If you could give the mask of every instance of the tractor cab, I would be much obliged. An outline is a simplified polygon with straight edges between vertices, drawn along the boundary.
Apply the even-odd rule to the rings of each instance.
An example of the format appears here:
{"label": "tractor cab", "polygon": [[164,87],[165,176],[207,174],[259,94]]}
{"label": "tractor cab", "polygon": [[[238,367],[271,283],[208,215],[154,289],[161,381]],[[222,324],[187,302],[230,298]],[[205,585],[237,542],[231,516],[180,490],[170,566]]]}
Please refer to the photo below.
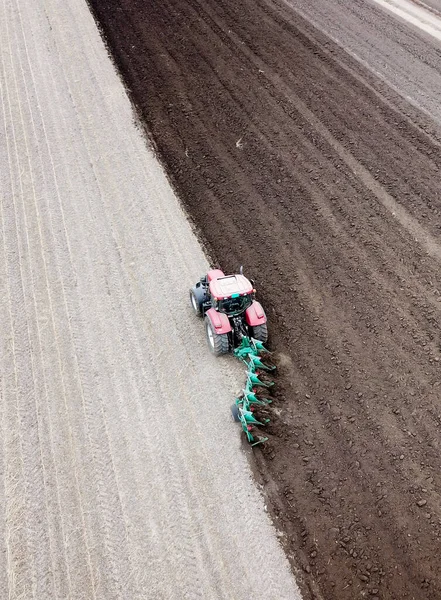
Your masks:
{"label": "tractor cab", "polygon": [[247,278],[242,275],[232,275],[226,276],[222,275],[223,276],[210,279],[209,284],[209,290],[211,298],[212,307],[219,312],[231,316],[237,315],[243,313],[246,309],[250,307],[253,301],[255,291],[252,284]]}

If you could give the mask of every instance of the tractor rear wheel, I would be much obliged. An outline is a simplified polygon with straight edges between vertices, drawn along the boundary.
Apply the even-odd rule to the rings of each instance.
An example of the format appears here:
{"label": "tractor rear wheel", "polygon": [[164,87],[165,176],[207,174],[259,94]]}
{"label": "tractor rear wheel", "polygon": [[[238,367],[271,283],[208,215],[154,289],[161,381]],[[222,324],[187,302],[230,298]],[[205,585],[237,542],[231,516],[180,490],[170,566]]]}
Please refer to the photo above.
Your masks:
{"label": "tractor rear wheel", "polygon": [[215,356],[219,356],[223,354],[227,354],[229,351],[229,340],[227,332],[222,334],[217,333],[209,317],[207,315],[205,318],[205,323],[207,340],[209,347],[211,351]]}
{"label": "tractor rear wheel", "polygon": [[268,338],[268,330],[267,323],[264,323],[264,324],[256,326],[252,328],[252,337],[258,341],[262,342],[264,344],[267,342]]}

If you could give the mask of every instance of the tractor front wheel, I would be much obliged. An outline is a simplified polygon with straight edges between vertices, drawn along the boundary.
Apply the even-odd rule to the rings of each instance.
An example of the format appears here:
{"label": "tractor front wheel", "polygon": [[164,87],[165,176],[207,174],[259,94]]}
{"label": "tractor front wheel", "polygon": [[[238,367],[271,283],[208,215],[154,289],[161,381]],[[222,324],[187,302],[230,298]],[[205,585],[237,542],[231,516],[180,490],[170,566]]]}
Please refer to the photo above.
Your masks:
{"label": "tractor front wheel", "polygon": [[227,354],[229,351],[229,341],[227,333],[217,333],[208,315],[205,319],[206,332],[207,340],[209,347],[211,351],[215,356],[219,356],[223,354]]}
{"label": "tractor front wheel", "polygon": [[194,287],[189,291],[191,305],[196,316],[201,317],[202,315],[202,308],[205,297],[205,291],[200,287]]}
{"label": "tractor front wheel", "polygon": [[258,341],[259,341],[264,344],[267,342],[268,338],[268,330],[267,323],[264,323],[264,324],[256,326],[252,328],[252,337]]}

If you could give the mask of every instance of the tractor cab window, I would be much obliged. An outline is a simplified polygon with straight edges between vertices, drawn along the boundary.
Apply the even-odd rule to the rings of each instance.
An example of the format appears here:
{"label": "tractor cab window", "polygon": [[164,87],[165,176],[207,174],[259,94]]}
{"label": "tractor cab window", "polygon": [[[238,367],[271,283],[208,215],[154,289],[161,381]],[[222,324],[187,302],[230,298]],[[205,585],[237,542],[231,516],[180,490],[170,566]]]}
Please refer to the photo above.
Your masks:
{"label": "tractor cab window", "polygon": [[218,304],[218,311],[227,314],[238,314],[242,312],[248,308],[252,303],[252,297],[253,296],[249,295],[233,297],[224,300],[220,300]]}

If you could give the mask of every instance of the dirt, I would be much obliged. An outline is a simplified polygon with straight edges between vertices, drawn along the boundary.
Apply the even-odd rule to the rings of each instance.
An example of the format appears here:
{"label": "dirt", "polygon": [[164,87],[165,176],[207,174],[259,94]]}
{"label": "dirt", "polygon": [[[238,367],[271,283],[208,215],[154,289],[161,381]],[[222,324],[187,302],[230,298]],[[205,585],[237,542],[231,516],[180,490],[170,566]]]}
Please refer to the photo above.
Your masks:
{"label": "dirt", "polygon": [[434,126],[320,33],[277,0],[245,0],[239,4],[225,0],[89,0],[137,108],[169,176],[211,254],[224,270],[236,271],[240,263],[254,280],[269,317],[272,349],[277,352],[280,366],[268,444],[255,450],[255,461],[276,522],[305,597],[347,600],[358,598],[441,598],[440,537],[441,532],[440,383],[440,247],[437,240],[441,226],[439,133]]}
{"label": "dirt", "polygon": [[192,313],[187,290],[210,265],[161,167],[135,123],[132,107],[85,0],[15,0],[0,4],[0,383],[0,600],[229,600],[300,600],[300,595],[262,498],[252,478],[237,424],[231,420],[230,406],[243,378],[243,368],[237,360],[218,360],[207,351],[202,321]]}

